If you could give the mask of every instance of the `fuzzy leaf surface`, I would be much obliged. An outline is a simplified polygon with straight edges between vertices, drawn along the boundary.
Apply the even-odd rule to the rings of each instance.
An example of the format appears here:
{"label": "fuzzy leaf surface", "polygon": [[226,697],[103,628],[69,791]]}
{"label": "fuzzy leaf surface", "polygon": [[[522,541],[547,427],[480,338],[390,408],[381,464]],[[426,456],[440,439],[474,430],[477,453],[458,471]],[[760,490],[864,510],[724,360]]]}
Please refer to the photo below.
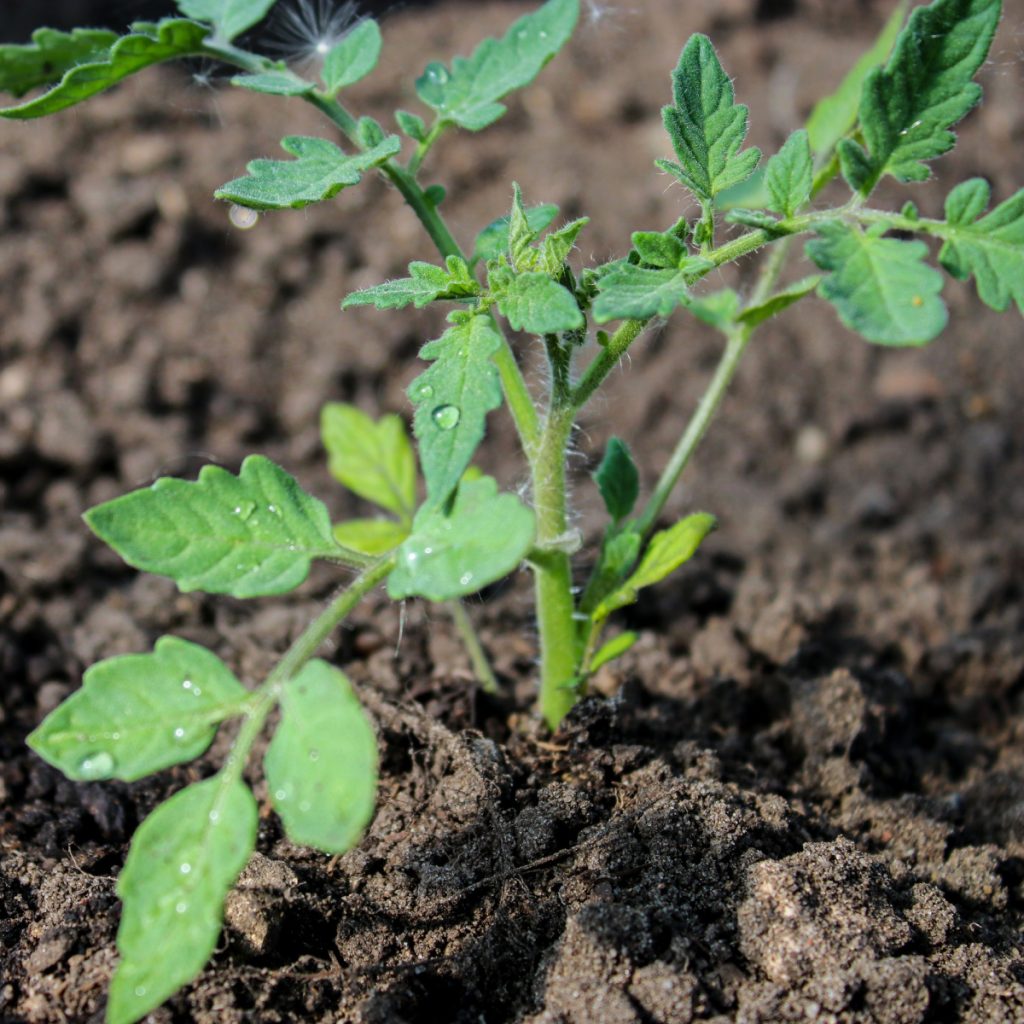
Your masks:
{"label": "fuzzy leaf surface", "polygon": [[352,293],[345,298],[341,304],[343,310],[362,305],[372,305],[378,309],[397,309],[411,305],[421,308],[437,300],[451,300],[458,301],[478,295],[480,290],[479,285],[471,276],[465,263],[457,257],[449,257],[447,270],[427,262],[415,261],[409,264],[410,277],[398,279]]}
{"label": "fuzzy leaf surface", "polygon": [[238,477],[217,466],[204,466],[196,483],[161,477],[154,484],[92,508],[83,517],[92,530],[134,568],[173,578],[184,593],[196,589],[243,598],[286,593],[305,581],[312,559],[337,557],[341,550],[333,539],[328,511],[321,502],[303,491],[294,478],[263,456],[246,457]]}
{"label": "fuzzy leaf surface", "polygon": [[29,746],[70,778],[86,782],[108,777],[130,782],[170,766],[196,758],[208,748],[221,721],[240,713],[248,694],[228,668],[216,656],[200,646],[172,637],[158,639],[153,653],[125,655],[104,660],[86,670],[82,687],[58,706],[28,738]]}
{"label": "fuzzy leaf surface", "polygon": [[110,985],[107,1010],[107,1024],[131,1024],[158,1006],[199,973],[213,952],[221,931],[224,899],[254,850],[259,812],[250,790],[241,782],[223,783],[218,776],[183,789],[153,810],[136,832],[116,887],[124,905],[116,943],[122,956]]}
{"label": "fuzzy leaf surface", "polygon": [[608,440],[603,458],[594,475],[594,479],[610,516],[617,522],[631,513],[639,494],[639,473],[627,445],[619,438],[613,437]]}
{"label": "fuzzy leaf surface", "polygon": [[382,39],[379,26],[374,19],[365,19],[357,24],[342,40],[333,47],[324,59],[322,77],[328,93],[332,95],[341,89],[361,80],[372,72],[378,63],[382,47]]}
{"label": "fuzzy leaf surface", "polygon": [[215,27],[217,37],[227,43],[262,20],[277,0],[177,0],[177,6],[186,17],[211,24]]}
{"label": "fuzzy leaf surface", "polygon": [[316,85],[287,70],[277,70],[236,76],[231,79],[231,84],[252,91],[270,95],[289,96],[301,96],[310,94],[315,91]]}
{"label": "fuzzy leaf surface", "polygon": [[687,300],[688,282],[685,272],[677,269],[651,269],[624,263],[601,277],[598,282],[599,294],[593,306],[594,318],[600,323],[626,318],[643,319],[655,316],[666,317]]}
{"label": "fuzzy leaf surface", "polygon": [[48,91],[22,104],[0,110],[0,116],[12,119],[30,119],[58,112],[96,95],[136,72],[154,64],[178,57],[201,53],[208,30],[206,26],[185,19],[165,19],[156,25],[136,24],[132,33],[118,38],[107,51],[95,54],[95,60],[69,65],[58,83]]}
{"label": "fuzzy leaf surface", "polygon": [[813,160],[807,130],[797,130],[791,134],[779,152],[767,162],[765,174],[765,186],[770,198],[768,208],[785,218],[791,218],[810,199],[813,182]]}
{"label": "fuzzy leaf surface", "polygon": [[717,194],[746,180],[753,172],[760,158],[760,151],[755,148],[740,152],[748,130],[748,111],[746,106],[735,104],[732,82],[721,66],[711,41],[700,33],[690,38],[683,50],[673,76],[674,105],[663,108],[663,120],[680,163],[658,161],[659,166],[676,176],[707,207]]}
{"label": "fuzzy leaf surface", "polygon": [[[473,261],[495,259],[508,252],[510,245],[510,229],[511,215],[506,215],[493,221],[477,235],[474,248]],[[527,222],[535,237],[554,220],[560,210],[555,204],[541,204],[524,209]]]}
{"label": "fuzzy leaf surface", "polygon": [[376,421],[354,406],[343,403],[329,403],[323,407],[321,414],[321,437],[328,453],[330,473],[355,494],[397,515],[402,520],[411,520],[416,504],[416,472],[415,455],[402,418],[393,414],[386,415]]}
{"label": "fuzzy leaf surface", "polygon": [[364,171],[382,164],[398,153],[401,147],[400,139],[393,135],[387,137],[381,144],[365,152],[349,155],[325,139],[302,136],[288,136],[281,140],[282,149],[294,156],[294,160],[256,159],[247,165],[248,176],[229,181],[215,192],[215,198],[262,210],[300,208],[331,198],[345,187],[358,184]]}
{"label": "fuzzy leaf surface", "polygon": [[939,256],[940,263],[953,276],[966,281],[973,274],[980,299],[993,310],[1006,311],[1012,299],[1024,315],[1024,188],[982,217],[992,197],[988,183],[981,179],[972,179],[956,187],[946,200],[946,217],[951,230]]}
{"label": "fuzzy leaf surface", "polygon": [[541,8],[518,19],[501,39],[490,38],[483,41],[469,58],[455,57],[450,71],[440,62],[430,63],[415,84],[419,98],[436,111],[440,123],[454,124],[472,131],[487,127],[503,115],[506,108],[498,101],[508,94],[530,83],[570,37],[577,21],[579,10],[578,0],[549,0]]}
{"label": "fuzzy leaf surface", "polygon": [[902,241],[884,237],[875,229],[865,232],[838,222],[828,222],[817,227],[818,238],[807,243],[806,253],[822,269],[830,272],[818,287],[818,294],[834,306],[844,324],[873,343],[896,346],[921,346],[936,337],[946,325],[948,314],[940,295],[943,284],[942,276],[925,262],[928,246],[922,241]]}
{"label": "fuzzy leaf surface", "polygon": [[347,548],[369,556],[377,556],[391,551],[404,541],[409,534],[409,526],[393,520],[380,518],[376,519],[355,519],[336,524],[333,529],[334,537],[338,543]]}
{"label": "fuzzy leaf surface", "polygon": [[950,129],[980,101],[982,88],[972,80],[987,56],[1001,13],[1001,0],[936,0],[931,5],[914,10],[885,67],[873,70],[865,81],[858,112],[866,150],[850,139],[841,141],[839,149],[843,172],[852,188],[867,196],[883,175],[889,174],[904,182],[927,180],[930,173],[926,163],[952,149],[956,139]]}
{"label": "fuzzy leaf surface", "polygon": [[40,28],[33,33],[29,44],[0,44],[0,91],[10,93],[17,98],[35,88],[59,81],[68,70],[79,64],[102,61],[118,38],[117,32],[78,28],[69,33],[47,28]]}
{"label": "fuzzy leaf surface", "polygon": [[498,372],[492,360],[503,341],[488,316],[472,315],[453,325],[440,338],[430,342],[420,351],[420,357],[431,362],[430,366],[411,383],[408,394],[415,407],[414,432],[419,444],[419,455],[430,505],[442,504],[455,489],[484,436],[487,413],[501,406],[502,394]]}
{"label": "fuzzy leaf surface", "polygon": [[726,288],[715,292],[691,298],[687,303],[687,309],[703,322],[725,333],[736,320],[740,311],[740,297],[734,290]]}
{"label": "fuzzy leaf surface", "polygon": [[397,565],[388,578],[387,589],[393,600],[419,595],[433,601],[444,601],[471,594],[507,575],[519,565],[535,542],[535,515],[512,494],[499,494],[496,482],[490,476],[466,480],[460,485],[449,514],[436,506],[424,505],[416,516],[412,534],[399,549]]}
{"label": "fuzzy leaf surface", "polygon": [[589,218],[584,217],[571,222],[545,236],[542,243],[539,267],[543,272],[556,277],[560,275],[563,266],[574,247],[579,234],[589,222]]}
{"label": "fuzzy leaf surface", "polygon": [[661,232],[641,231],[632,233],[632,244],[643,263],[655,268],[664,269],[677,269],[687,257],[687,250],[682,241],[670,232]]}
{"label": "fuzzy leaf surface", "polygon": [[539,272],[527,272],[513,278],[498,303],[500,310],[514,329],[540,335],[577,329],[583,326],[584,318],[574,297],[569,291],[546,274]]}
{"label": "fuzzy leaf surface", "polygon": [[264,758],[265,775],[272,801],[291,841],[333,854],[343,853],[356,843],[371,818],[375,804],[378,760],[376,736],[345,674],[322,660],[312,660],[285,686],[281,700],[282,717]]}

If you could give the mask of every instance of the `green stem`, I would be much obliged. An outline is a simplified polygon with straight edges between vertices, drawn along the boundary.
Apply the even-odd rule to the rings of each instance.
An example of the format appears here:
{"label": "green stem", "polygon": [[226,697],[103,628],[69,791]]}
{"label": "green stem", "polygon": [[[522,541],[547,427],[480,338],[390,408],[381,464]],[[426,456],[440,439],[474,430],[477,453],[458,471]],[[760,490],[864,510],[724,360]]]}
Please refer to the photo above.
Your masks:
{"label": "green stem", "polygon": [[418,173],[425,158],[433,146],[445,132],[447,125],[441,121],[436,121],[429,131],[425,139],[419,144],[415,153],[411,158],[407,166],[409,172],[414,175]]}
{"label": "green stem", "polygon": [[572,401],[577,410],[587,402],[611,371],[615,368],[626,351],[647,325],[648,320],[627,320],[622,323],[588,367],[572,392]]}
{"label": "green stem", "polygon": [[499,693],[499,684],[463,601],[455,600],[446,603],[446,608],[450,615],[470,659],[474,673],[481,689],[485,692],[493,695]]}

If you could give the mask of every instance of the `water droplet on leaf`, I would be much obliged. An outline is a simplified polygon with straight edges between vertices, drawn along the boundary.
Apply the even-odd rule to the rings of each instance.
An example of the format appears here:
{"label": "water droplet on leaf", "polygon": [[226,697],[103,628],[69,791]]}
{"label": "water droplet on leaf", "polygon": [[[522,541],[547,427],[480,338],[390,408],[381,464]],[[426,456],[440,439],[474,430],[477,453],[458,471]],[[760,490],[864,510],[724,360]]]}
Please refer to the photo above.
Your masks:
{"label": "water droplet on leaf", "polygon": [[287,792],[282,789],[278,789],[274,794],[274,799],[277,801],[285,801],[287,798]]}
{"label": "water droplet on leaf", "polygon": [[181,901],[176,904],[175,909],[178,914],[184,914],[188,909],[188,903],[185,901]]}
{"label": "water droplet on leaf", "polygon": [[469,585],[472,581],[474,575],[470,572],[465,572],[460,578],[460,585],[465,586]]}
{"label": "water droplet on leaf", "polygon": [[114,758],[104,750],[85,756],[78,765],[78,773],[82,778],[90,780],[107,778],[113,773],[115,766]]}
{"label": "water droplet on leaf", "polygon": [[183,741],[186,735],[186,730],[182,727],[176,727],[173,732],[173,736],[175,740],[179,742]]}
{"label": "water droplet on leaf", "polygon": [[431,415],[436,425],[443,430],[449,430],[456,427],[461,417],[461,413],[457,406],[451,405],[442,405],[435,409]]}
{"label": "water droplet on leaf", "polygon": [[237,204],[232,204],[229,210],[228,216],[230,221],[233,226],[241,230],[248,230],[254,227],[258,223],[259,215],[257,211]]}
{"label": "water droplet on leaf", "polygon": [[191,864],[187,862],[182,862],[179,869],[182,874],[188,874],[191,872],[192,868]]}
{"label": "water droplet on leaf", "polygon": [[248,520],[255,510],[256,506],[255,502],[248,500],[244,500],[237,505],[234,509],[234,514],[238,516],[244,521]]}
{"label": "water droplet on leaf", "polygon": [[315,749],[311,749],[309,752],[309,760],[312,762],[317,762],[320,757],[319,751]]}

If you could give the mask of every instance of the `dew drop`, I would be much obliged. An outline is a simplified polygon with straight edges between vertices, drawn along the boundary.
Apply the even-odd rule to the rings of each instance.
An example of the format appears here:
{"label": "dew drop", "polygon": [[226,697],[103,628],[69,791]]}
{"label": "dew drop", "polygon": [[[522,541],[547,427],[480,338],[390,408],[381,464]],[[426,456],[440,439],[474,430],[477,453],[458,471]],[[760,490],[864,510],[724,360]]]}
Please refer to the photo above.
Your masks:
{"label": "dew drop", "polygon": [[189,904],[185,901],[181,901],[176,904],[175,909],[176,913],[180,914],[184,914],[188,909]]}
{"label": "dew drop", "polygon": [[457,426],[461,417],[461,413],[457,406],[451,405],[442,405],[435,409],[431,415],[436,425],[443,430],[450,430]]}
{"label": "dew drop", "polygon": [[424,548],[423,554],[428,556],[432,554],[434,549],[430,545]]}
{"label": "dew drop", "polygon": [[145,996],[147,992],[147,986],[135,986],[134,993],[135,995],[140,998]]}
{"label": "dew drop", "polygon": [[121,736],[120,732],[113,731],[110,736],[111,740],[116,741],[120,740]]}
{"label": "dew drop", "polygon": [[446,85],[449,79],[449,73],[443,65],[436,63],[429,65],[426,71],[426,76],[431,83],[439,85]]}
{"label": "dew drop", "polygon": [[186,730],[182,727],[179,726],[174,729],[173,734],[174,739],[179,742],[183,741],[186,735]]}
{"label": "dew drop", "polygon": [[267,506],[267,511],[272,514],[280,516],[281,514],[280,510],[274,505],[272,504]]}
{"label": "dew drop", "polygon": [[407,553],[406,558],[407,563],[411,565],[415,563],[418,559],[418,555],[415,551],[411,551]]}
{"label": "dew drop", "polygon": [[542,30],[538,33],[538,35],[540,39],[545,39],[548,37],[548,33],[546,31]]}
{"label": "dew drop", "polygon": [[88,780],[93,780],[107,778],[113,773],[115,766],[114,758],[108,753],[104,751],[100,751],[88,755],[79,762],[78,772],[81,777]]}
{"label": "dew drop", "polygon": [[257,225],[259,218],[258,211],[233,203],[229,209],[228,217],[233,226],[241,230],[249,230]]}
{"label": "dew drop", "polygon": [[181,862],[179,869],[182,874],[188,874],[191,872],[192,868],[191,864],[187,862]]}
{"label": "dew drop", "polygon": [[192,690],[194,684],[191,679],[185,678],[182,683],[182,688],[189,691]]}
{"label": "dew drop", "polygon": [[214,810],[211,810],[208,817],[210,822],[215,825],[219,823],[220,819],[220,815],[218,811]]}
{"label": "dew drop", "polygon": [[320,752],[316,749],[311,749],[309,752],[309,760],[314,763],[318,761],[320,757]]}
{"label": "dew drop", "polygon": [[255,502],[248,500],[244,500],[234,507],[234,514],[238,516],[244,521],[248,520],[255,510],[256,506]]}
{"label": "dew drop", "polygon": [[429,385],[423,385],[417,389],[417,397],[427,399],[433,395],[433,388]]}
{"label": "dew drop", "polygon": [[287,791],[281,789],[277,789],[274,794],[274,799],[277,801],[285,801],[287,798]]}
{"label": "dew drop", "polygon": [[460,585],[465,586],[469,585],[472,581],[474,575],[470,572],[465,572],[460,578]]}
{"label": "dew drop", "polygon": [[330,45],[328,41],[324,40],[319,40],[315,46],[315,50],[318,55],[325,56],[330,52]]}
{"label": "dew drop", "polygon": [[308,801],[301,801],[299,806],[299,810],[304,813],[305,813],[311,810],[311,803]]}

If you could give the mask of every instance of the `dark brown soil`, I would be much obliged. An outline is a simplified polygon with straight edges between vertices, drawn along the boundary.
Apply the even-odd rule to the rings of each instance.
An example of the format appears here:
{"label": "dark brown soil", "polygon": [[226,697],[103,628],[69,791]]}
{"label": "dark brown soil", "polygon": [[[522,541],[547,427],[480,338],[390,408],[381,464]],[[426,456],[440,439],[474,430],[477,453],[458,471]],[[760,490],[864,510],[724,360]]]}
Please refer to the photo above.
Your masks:
{"label": "dark brown soil", "polygon": [[[609,1024],[824,1021],[932,1024],[1024,1021],[1024,379],[1020,316],[985,313],[967,288],[950,284],[951,329],[926,351],[884,352],[847,335],[827,308],[809,303],[762,332],[671,513],[703,508],[719,514],[722,527],[696,561],[624,616],[642,637],[552,740],[531,719],[534,660],[526,573],[473,609],[509,697],[479,698],[447,621],[415,603],[400,614],[380,597],[360,609],[330,655],[356,682],[379,728],[383,765],[379,812],[362,845],[334,860],[291,846],[267,809],[256,857],[228,902],[226,935],[210,968],[150,1021]],[[99,658],[147,648],[168,631],[207,644],[254,684],[336,582],[321,572],[292,599],[246,602],[177,594],[171,583],[127,570],[79,522],[82,509],[165,474],[189,475],[211,458],[232,467],[253,450],[277,459],[342,514],[355,508],[328,480],[317,438],[317,410],[331,398],[402,412],[417,347],[439,327],[436,315],[339,314],[338,299],[431,253],[414,220],[378,181],[320,209],[265,218],[248,234],[233,230],[210,192],[288,132],[322,130],[306,110],[150,72],[120,91],[46,123],[0,127],[0,757],[0,1019],[10,1024],[99,1021],[119,914],[113,886],[134,828],[162,797],[214,769],[224,738],[207,760],[134,785],[69,783],[25,750],[24,737]],[[513,178],[528,195],[595,218],[580,247],[586,258],[621,254],[631,229],[669,225],[684,201],[650,166],[666,149],[658,120],[671,66],[690,31],[711,31],[751,110],[756,143],[777,145],[877,31],[890,3],[638,0],[595,7],[571,48],[489,133],[450,139],[435,157],[455,229],[464,238],[507,208]],[[587,474],[610,431],[630,438],[650,484],[705,383],[720,341],[679,318],[643,340],[580,431],[576,494],[587,539],[595,540],[597,497]],[[983,173],[1001,199],[1022,183],[1024,2],[1013,0],[984,78],[987,99],[940,168],[945,185],[916,188],[922,209],[936,213],[948,183]],[[408,74],[430,56],[464,52],[520,9],[511,3],[453,4],[388,20],[385,64],[360,99],[374,113],[412,104]],[[511,486],[523,482],[502,413],[485,460]]]}

